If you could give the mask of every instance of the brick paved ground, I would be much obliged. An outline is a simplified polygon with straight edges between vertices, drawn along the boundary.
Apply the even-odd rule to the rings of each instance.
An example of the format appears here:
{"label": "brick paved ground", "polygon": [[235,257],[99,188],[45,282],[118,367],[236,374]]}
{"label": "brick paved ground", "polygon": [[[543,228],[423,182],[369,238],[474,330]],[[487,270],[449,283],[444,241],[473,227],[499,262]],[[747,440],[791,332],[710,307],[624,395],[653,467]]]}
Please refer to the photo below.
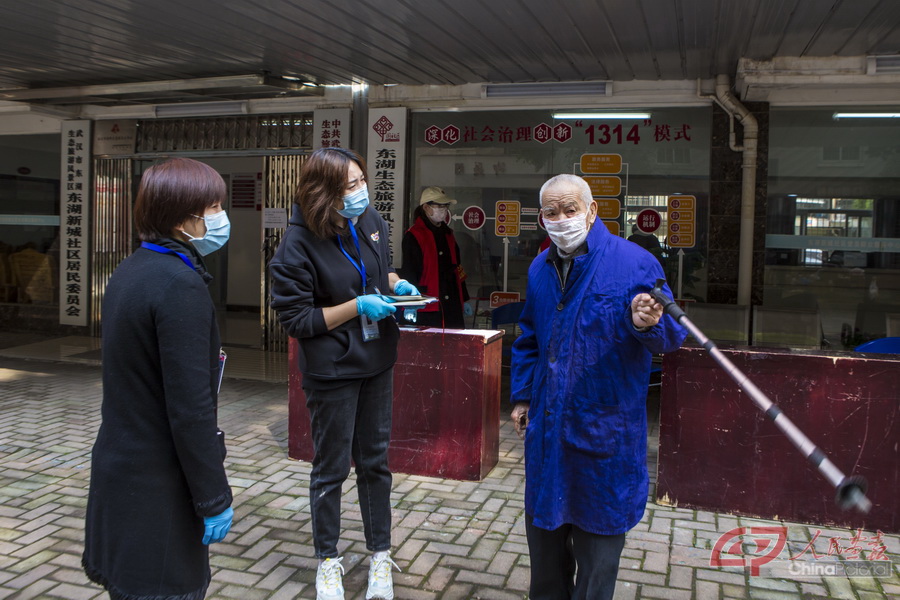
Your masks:
{"label": "brick paved ground", "polygon": [[[88,484],[90,450],[99,421],[100,388],[99,367],[0,358],[0,597],[86,599],[104,597],[99,588],[87,582],[80,568],[83,517]],[[212,546],[213,580],[209,599],[314,598],[314,567],[307,494],[308,464],[287,459],[287,385],[226,379],[222,392],[220,419],[229,441],[227,468],[235,494],[236,520],[227,542]],[[501,430],[500,463],[484,482],[461,482],[396,474],[392,493],[394,557],[403,571],[395,576],[397,599],[525,599],[530,566],[523,526],[523,464],[521,444],[506,423]],[[749,577],[740,568],[710,568],[709,551],[720,534],[736,526],[780,523],[649,504],[644,520],[627,538],[616,599],[666,598],[691,599],[900,598],[900,577],[896,566],[890,579],[813,578],[809,579]],[[367,561],[353,478],[345,486],[343,516],[347,598],[364,598]],[[799,553],[819,527],[788,524],[790,552]],[[828,553],[828,537],[841,536],[847,543],[852,531],[824,529],[815,547],[820,554]],[[895,565],[900,564],[900,536],[892,535],[885,540]]]}

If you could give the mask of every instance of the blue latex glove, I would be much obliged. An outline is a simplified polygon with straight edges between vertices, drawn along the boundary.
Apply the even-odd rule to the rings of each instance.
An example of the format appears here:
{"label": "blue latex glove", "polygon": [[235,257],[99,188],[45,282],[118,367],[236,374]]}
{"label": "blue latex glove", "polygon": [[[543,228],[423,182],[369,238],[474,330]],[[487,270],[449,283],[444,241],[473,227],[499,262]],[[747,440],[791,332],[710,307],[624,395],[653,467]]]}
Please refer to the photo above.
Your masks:
{"label": "blue latex glove", "polygon": [[210,517],[204,517],[204,523],[205,529],[202,541],[204,545],[220,542],[224,539],[231,527],[234,513],[233,509],[230,507],[218,515]]}
{"label": "blue latex glove", "polygon": [[463,303],[464,315],[467,316],[471,316],[475,313],[471,305],[467,303]]}
{"label": "blue latex glove", "polygon": [[394,295],[420,295],[420,293],[416,287],[411,284],[406,280],[401,279],[395,284],[394,289]]}
{"label": "blue latex glove", "polygon": [[383,296],[376,294],[368,294],[356,298],[357,310],[359,314],[364,314],[373,321],[379,321],[392,314],[396,311],[396,307],[392,306],[389,300]]}

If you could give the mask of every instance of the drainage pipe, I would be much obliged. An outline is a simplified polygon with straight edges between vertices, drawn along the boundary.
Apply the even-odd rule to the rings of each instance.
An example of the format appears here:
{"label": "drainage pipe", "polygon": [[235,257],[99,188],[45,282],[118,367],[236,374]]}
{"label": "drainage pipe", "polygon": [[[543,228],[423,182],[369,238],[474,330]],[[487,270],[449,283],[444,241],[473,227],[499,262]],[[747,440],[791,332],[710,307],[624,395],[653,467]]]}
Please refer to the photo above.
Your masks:
{"label": "drainage pipe", "polygon": [[758,125],[757,120],[743,104],[732,94],[729,75],[718,75],[716,79],[715,94],[718,102],[732,118],[736,116],[743,128],[743,143],[739,147],[735,145],[734,132],[730,135],[730,147],[742,149],[742,182],[739,251],[737,305],[751,306],[751,291],[753,264],[753,240],[757,165]]}

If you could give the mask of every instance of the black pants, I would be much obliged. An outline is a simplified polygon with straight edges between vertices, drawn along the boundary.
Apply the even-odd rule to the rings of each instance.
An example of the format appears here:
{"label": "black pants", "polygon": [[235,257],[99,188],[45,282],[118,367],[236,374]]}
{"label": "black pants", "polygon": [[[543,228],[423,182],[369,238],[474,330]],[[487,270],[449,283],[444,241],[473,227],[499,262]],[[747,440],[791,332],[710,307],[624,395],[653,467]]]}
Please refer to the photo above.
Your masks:
{"label": "black pants", "polygon": [[610,536],[599,535],[586,532],[573,525],[565,525],[553,531],[544,530],[534,525],[532,516],[526,513],[526,531],[531,565],[530,600],[611,600],[614,594],[620,556],[625,542],[625,534]]}
{"label": "black pants", "polygon": [[367,548],[373,552],[389,550],[391,545],[390,528],[391,524],[390,495],[392,478],[387,463],[387,453],[391,432],[393,368],[368,379],[347,380],[347,384],[338,388],[321,390],[304,388],[311,420],[311,429],[315,453],[309,489],[315,554],[318,559],[338,557],[337,544],[340,532],[340,510],[342,485],[349,474],[351,457],[356,466],[358,494]]}

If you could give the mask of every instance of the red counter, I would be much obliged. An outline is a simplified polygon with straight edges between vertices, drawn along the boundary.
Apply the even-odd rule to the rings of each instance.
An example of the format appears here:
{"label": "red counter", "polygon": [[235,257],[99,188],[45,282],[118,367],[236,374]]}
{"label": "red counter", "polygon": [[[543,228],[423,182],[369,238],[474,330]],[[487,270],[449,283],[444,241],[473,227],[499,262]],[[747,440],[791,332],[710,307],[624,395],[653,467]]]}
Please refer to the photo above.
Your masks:
{"label": "red counter", "polygon": [[[393,472],[462,480],[481,480],[497,464],[499,457],[499,419],[501,352],[502,331],[476,330],[406,329],[401,330],[397,362],[394,368],[394,390],[392,440],[389,449],[389,465]],[[297,340],[291,339],[289,350],[289,457],[311,462],[313,454],[309,417],[297,362]]]}
{"label": "red counter", "polygon": [[900,530],[900,447],[900,356],[842,352],[824,353],[756,348],[723,350],[724,354],[786,414],[832,461],[845,475],[862,475],[869,483],[868,496],[874,505],[868,516],[836,507],[834,488],[801,454],[784,434],[760,412],[753,401],[702,348],[684,348],[664,358],[656,497],[661,504],[782,520],[896,533]]}

